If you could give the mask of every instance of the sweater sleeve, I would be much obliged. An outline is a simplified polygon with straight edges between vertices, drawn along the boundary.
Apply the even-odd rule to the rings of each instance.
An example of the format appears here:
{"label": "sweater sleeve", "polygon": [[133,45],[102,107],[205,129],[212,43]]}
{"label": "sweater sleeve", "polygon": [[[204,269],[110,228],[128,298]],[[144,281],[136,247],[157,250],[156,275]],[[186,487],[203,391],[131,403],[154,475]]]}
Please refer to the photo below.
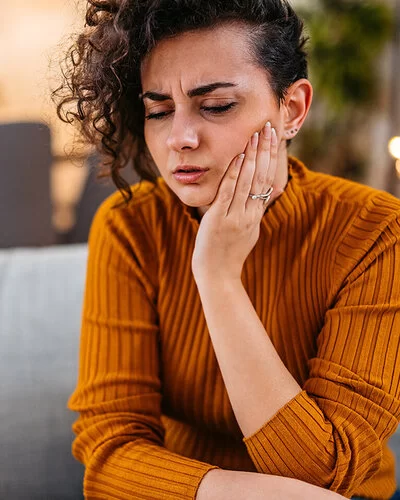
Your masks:
{"label": "sweater sleeve", "polygon": [[[359,486],[379,469],[382,458],[382,446],[395,431],[400,417],[400,364],[399,351],[400,311],[400,218],[395,218],[388,223],[362,258],[354,262],[353,268],[342,282],[334,303],[326,312],[323,328],[318,336],[316,357],[309,361],[309,376],[299,394],[278,411],[276,415],[254,434],[243,439],[254,464],[259,472],[296,478],[337,492],[350,498]],[[338,250],[345,255],[351,254],[351,246],[359,247],[360,241],[347,241],[348,249],[343,244]],[[338,255],[336,270],[337,276],[341,272]]]}
{"label": "sweater sleeve", "polygon": [[[155,257],[145,245],[145,229],[139,227],[137,239],[128,235],[123,223],[102,206],[97,213],[91,228],[81,334],[79,375],[77,386],[69,401],[68,408],[81,414],[72,427],[76,435],[72,450],[75,457],[85,465],[84,494],[87,499],[194,499],[199,484],[206,472],[217,467],[175,454],[164,447],[164,430],[160,419],[161,411],[162,387],[155,287],[145,268],[144,262]],[[158,264],[153,261],[152,268]]]}

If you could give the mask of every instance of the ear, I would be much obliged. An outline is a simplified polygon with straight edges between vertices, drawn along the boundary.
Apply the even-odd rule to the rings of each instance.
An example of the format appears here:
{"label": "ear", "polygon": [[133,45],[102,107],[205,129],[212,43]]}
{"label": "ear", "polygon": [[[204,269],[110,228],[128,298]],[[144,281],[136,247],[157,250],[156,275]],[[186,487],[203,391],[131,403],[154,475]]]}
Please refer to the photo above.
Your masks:
{"label": "ear", "polygon": [[290,86],[286,95],[285,100],[283,105],[285,109],[284,126],[284,138],[288,140],[292,139],[296,136],[308,114],[312,101],[313,93],[313,89],[309,80],[303,78],[297,81]]}

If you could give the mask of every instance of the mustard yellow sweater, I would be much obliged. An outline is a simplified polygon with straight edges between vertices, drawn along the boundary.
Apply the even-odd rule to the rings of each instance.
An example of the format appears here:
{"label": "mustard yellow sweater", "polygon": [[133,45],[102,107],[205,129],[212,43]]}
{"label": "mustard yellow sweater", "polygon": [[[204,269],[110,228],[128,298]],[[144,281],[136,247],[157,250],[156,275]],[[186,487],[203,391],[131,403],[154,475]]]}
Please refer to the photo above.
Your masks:
{"label": "mustard yellow sweater", "polygon": [[279,355],[303,390],[252,436],[244,439],[233,413],[214,352],[191,269],[191,257],[199,224],[195,210],[184,206],[160,178],[156,186],[144,182],[135,189],[133,202],[118,208],[112,208],[122,198],[118,192],[101,205],[91,228],[81,336],[79,379],[68,406],[81,414],[74,425],[73,455],[86,465],[84,492],[88,499],[193,499],[204,475],[214,467],[293,477],[336,491],[347,497],[357,495],[375,499],[389,499],[395,490],[394,459],[386,444],[400,417],[400,370],[399,347],[400,317],[400,201],[385,193],[341,179],[309,171],[302,163],[290,158],[290,181],[284,194],[269,208],[262,221],[260,239],[244,265],[243,284]]}

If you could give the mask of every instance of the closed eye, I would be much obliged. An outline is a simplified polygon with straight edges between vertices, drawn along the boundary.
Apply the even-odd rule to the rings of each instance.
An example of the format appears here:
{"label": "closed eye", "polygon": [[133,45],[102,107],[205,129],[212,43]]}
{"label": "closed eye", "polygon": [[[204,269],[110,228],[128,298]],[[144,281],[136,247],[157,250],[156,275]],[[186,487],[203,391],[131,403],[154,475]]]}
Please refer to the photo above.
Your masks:
{"label": "closed eye", "polygon": [[217,114],[226,112],[233,108],[238,104],[235,102],[233,102],[229,104],[224,106],[202,107],[201,109],[206,111],[207,112],[213,113]]}
{"label": "closed eye", "polygon": [[[219,115],[217,114],[222,114],[234,108],[237,104],[236,102],[232,102],[227,105],[223,106],[218,106],[208,107],[204,106],[200,109],[204,111],[207,113],[214,114]],[[150,120],[152,119],[159,120],[167,116],[173,112],[174,111],[165,111],[167,112],[163,112],[150,114],[146,116],[146,120]]]}

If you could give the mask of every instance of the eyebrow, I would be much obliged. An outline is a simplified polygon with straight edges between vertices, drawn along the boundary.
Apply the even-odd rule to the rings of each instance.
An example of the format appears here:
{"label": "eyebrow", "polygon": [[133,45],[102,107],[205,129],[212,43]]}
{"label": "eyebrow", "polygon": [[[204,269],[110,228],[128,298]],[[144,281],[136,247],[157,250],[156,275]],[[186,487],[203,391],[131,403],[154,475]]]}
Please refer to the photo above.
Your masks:
{"label": "eyebrow", "polygon": [[[224,88],[237,87],[238,85],[233,83],[227,82],[215,82],[193,89],[192,89],[187,92],[187,96],[191,98],[205,95],[214,91],[220,88]],[[150,91],[139,95],[139,98],[143,99],[148,99],[161,102],[168,100],[172,100],[172,97],[168,95]]]}

